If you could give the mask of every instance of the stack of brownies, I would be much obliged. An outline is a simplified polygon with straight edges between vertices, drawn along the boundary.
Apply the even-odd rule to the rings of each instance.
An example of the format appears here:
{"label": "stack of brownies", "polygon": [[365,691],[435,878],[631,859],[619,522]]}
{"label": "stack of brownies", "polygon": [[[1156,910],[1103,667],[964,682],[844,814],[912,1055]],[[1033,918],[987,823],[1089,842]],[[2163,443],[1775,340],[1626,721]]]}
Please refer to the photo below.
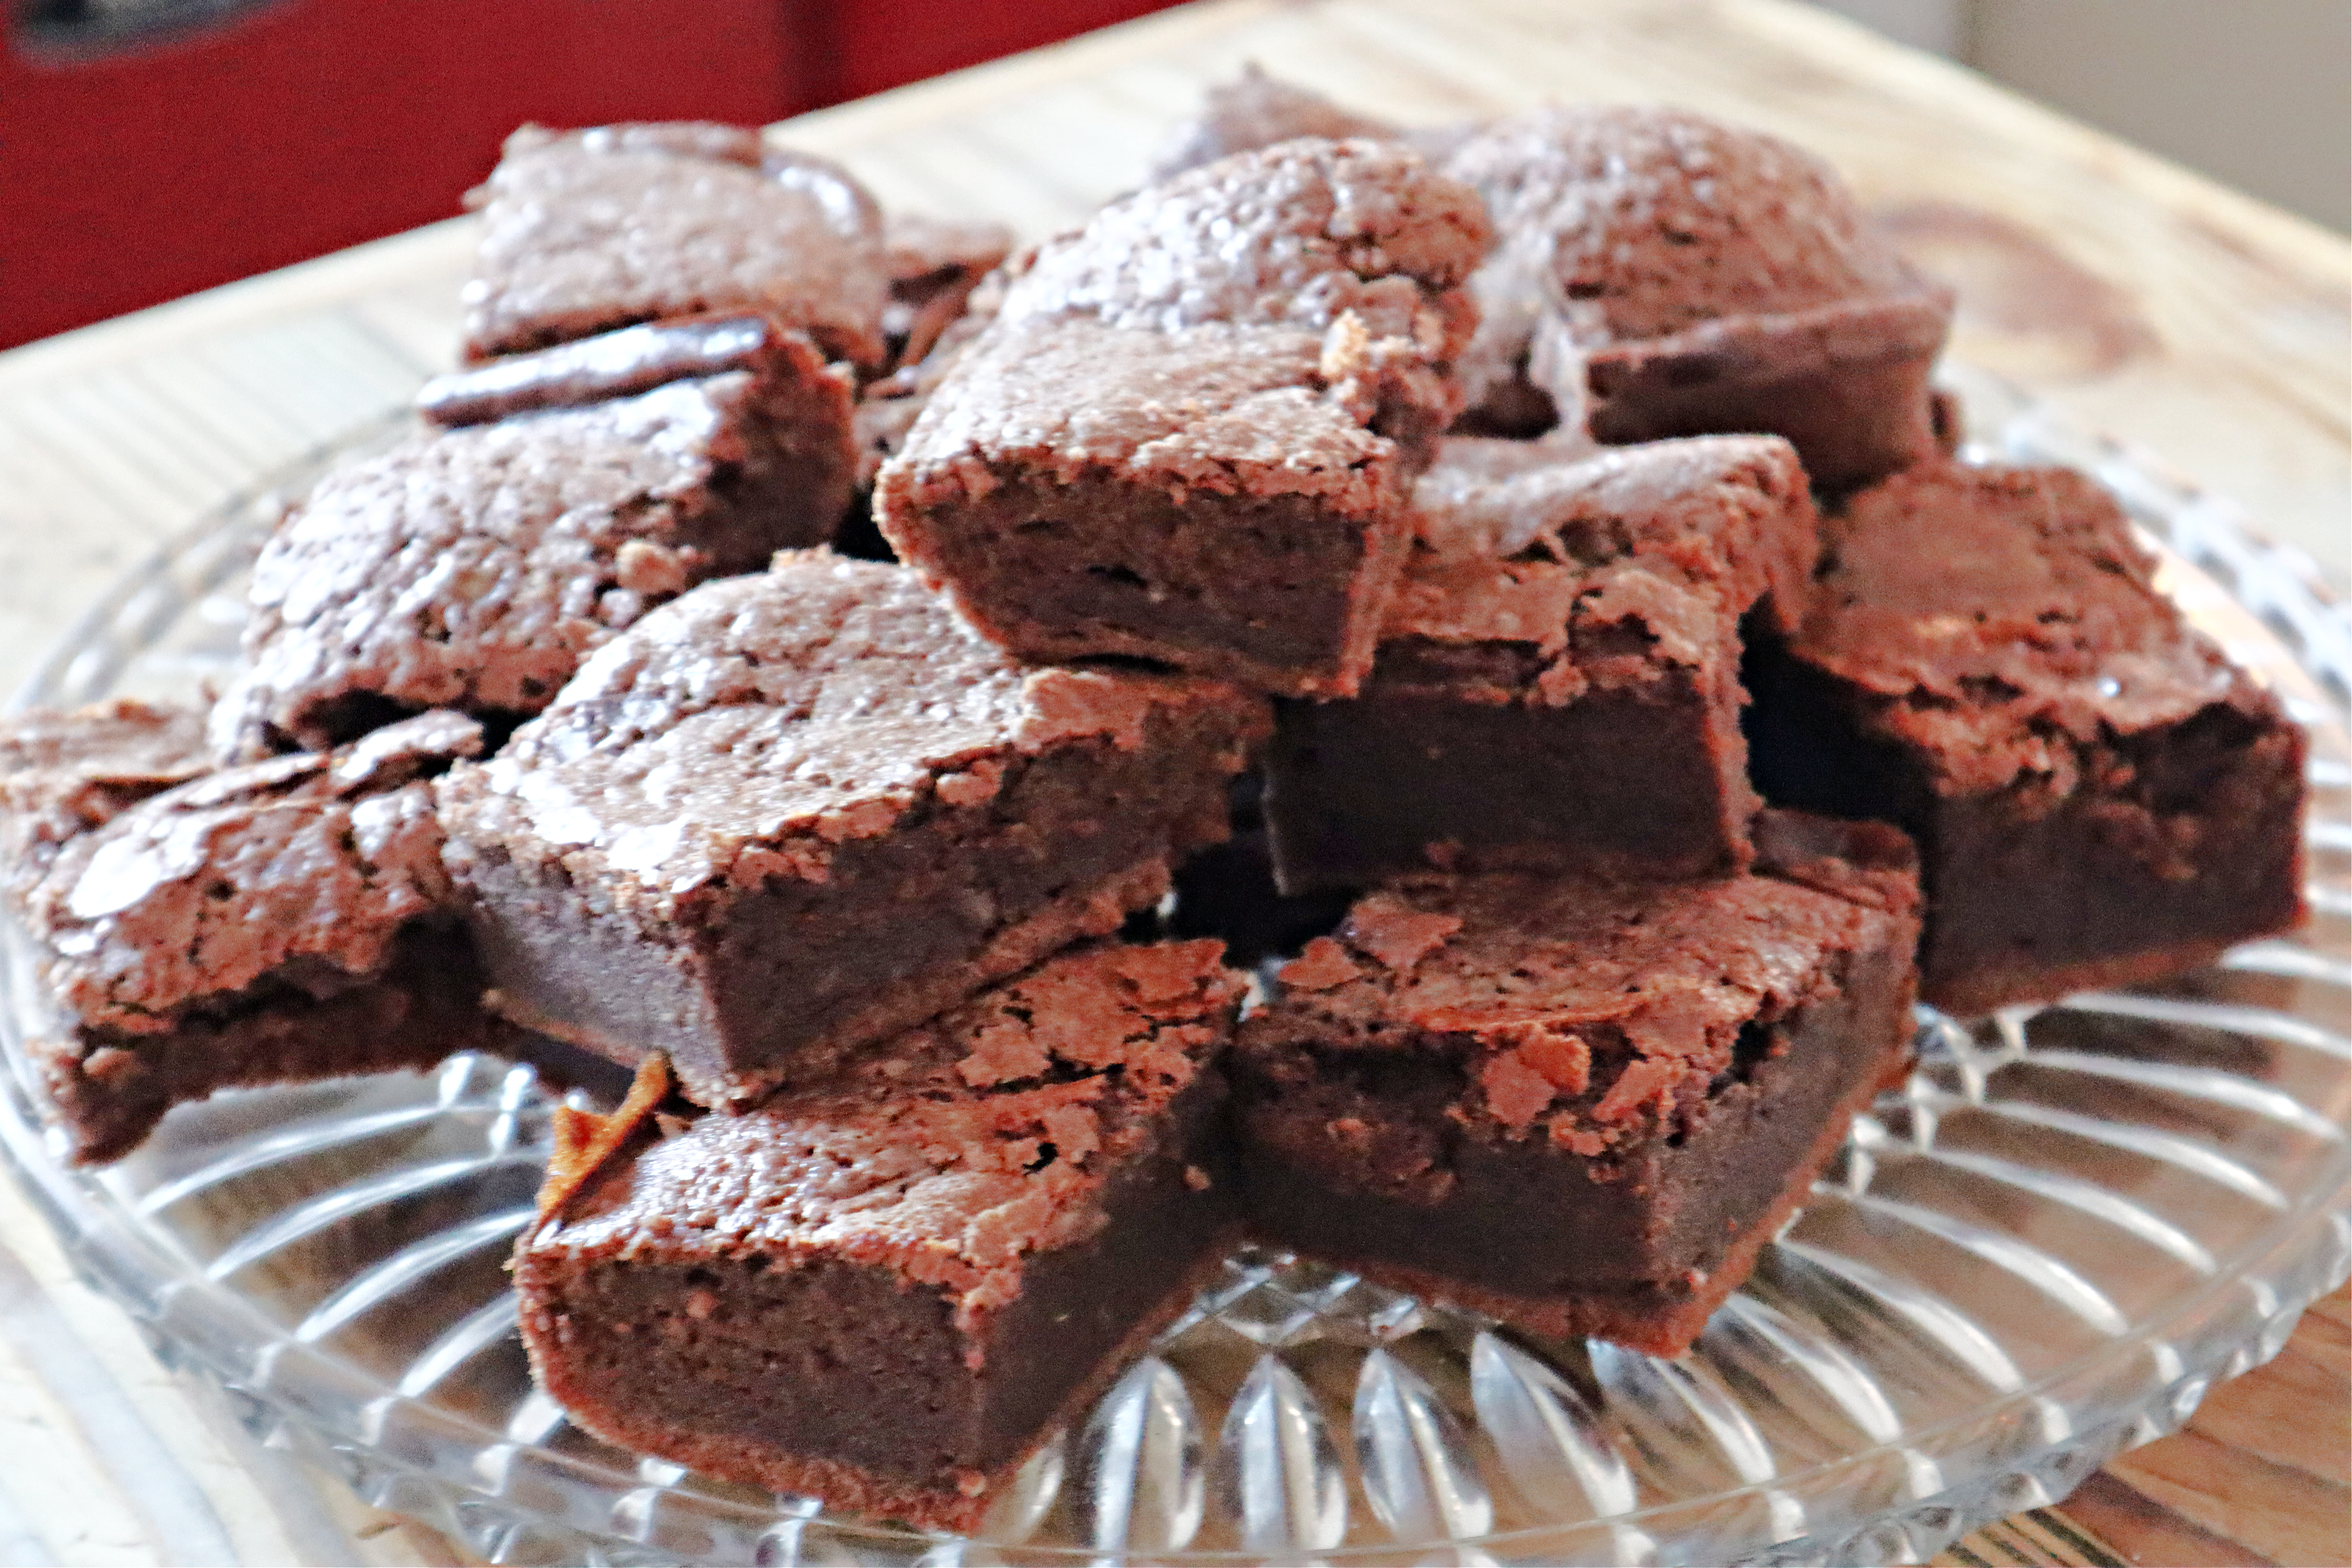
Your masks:
{"label": "stack of brownies", "polygon": [[2153,977],[2296,920],[2303,738],[2273,700],[2180,620],[2112,501],[2069,472],[1963,466],[1928,373],[1949,315],[1816,159],[1772,139],[1670,110],[1570,109],[1411,136],[1254,73],[1217,93],[1149,186],[1014,259],[1001,232],[886,214],[845,171],[719,126],[520,132],[485,191],[465,368],[427,386],[413,438],[332,474],[277,528],[256,566],[241,668],[207,716],[134,704],[16,716],[0,737],[5,894],[43,956],[54,1020],[33,1051],[76,1157],[122,1155],[174,1104],[228,1087],[423,1065],[461,1049],[637,1069],[615,1113],[562,1113],[540,1218],[517,1253],[525,1335],[541,1384],[594,1433],[714,1474],[935,1526],[971,1527],[1045,1434],[1094,1394],[1244,1232],[1534,1330],[1679,1353],[1804,1194],[1859,1108],[1906,1062],[1914,998],[1968,1011]]}

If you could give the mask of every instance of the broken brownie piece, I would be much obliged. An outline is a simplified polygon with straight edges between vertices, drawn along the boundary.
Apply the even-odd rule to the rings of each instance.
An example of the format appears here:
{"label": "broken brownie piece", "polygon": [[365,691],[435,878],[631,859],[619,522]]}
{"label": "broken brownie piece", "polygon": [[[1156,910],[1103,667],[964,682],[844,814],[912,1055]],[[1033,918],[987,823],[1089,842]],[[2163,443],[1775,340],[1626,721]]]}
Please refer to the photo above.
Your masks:
{"label": "broken brownie piece", "polygon": [[812,552],[781,556],[772,572],[707,584],[655,612],[593,657],[556,703],[488,764],[457,769],[441,789],[450,866],[468,894],[497,1006],[527,1026],[631,1063],[661,1051],[698,1103],[737,1103],[820,1070],[844,1051],[901,1031],[1083,936],[1105,934],[1167,892],[1171,861],[1225,835],[1224,789],[1268,724],[1262,702],[1221,683],[1112,670],[1023,669],[975,635],[908,570]]}
{"label": "broken brownie piece", "polygon": [[1816,517],[1796,455],[1778,438],[1722,435],[1614,449],[1580,462],[1537,461],[1545,443],[1452,438],[1418,487],[1419,537],[1384,626],[1374,673],[1352,701],[1281,703],[1266,771],[1266,808],[1279,883],[1289,893],[1357,887],[1418,868],[1563,870],[1615,863],[1660,874],[1700,874],[1746,864],[1754,799],[1739,724],[1742,618],[1801,598],[1816,549]]}
{"label": "broken brownie piece", "polygon": [[1472,321],[1458,287],[1484,252],[1488,229],[1475,195],[1392,145],[1307,141],[1221,161],[1127,198],[1015,267],[997,315],[960,357],[877,484],[877,519],[892,545],[990,638],[1022,657],[1045,662],[1094,654],[1137,655],[1283,694],[1345,695],[1360,680],[1407,543],[1410,484],[1460,405],[1449,367]]}
{"label": "broken brownie piece", "polygon": [[1920,842],[1928,897],[1921,990],[1927,1000],[1959,1014],[2147,980],[2203,962],[2233,943],[2290,928],[2301,918],[2305,736],[2271,696],[2189,625],[2154,583],[2155,565],[2113,499],[2091,479],[2065,469],[1937,465],[1901,475],[1857,496],[1824,526],[1822,563],[1792,636],[1765,639],[1751,664],[1753,752],[1759,786],[1776,802],[1899,823]]}
{"label": "broken brownie piece", "polygon": [[1463,146],[1445,166],[1488,198],[1499,236],[1496,256],[1472,283],[1485,317],[1464,364],[1476,427],[1526,434],[1535,408],[1612,444],[1712,433],[1780,434],[1795,444],[1816,487],[1842,491],[1929,457],[1936,451],[1927,376],[1949,326],[1950,292],[1920,277],[1871,225],[1833,171],[1801,148],[1683,110],[1616,106],[1549,109],[1495,124]]}
{"label": "broken brownie piece", "polygon": [[[247,759],[282,748],[323,749],[405,713],[450,706],[507,727],[544,706],[587,653],[649,608],[707,578],[758,570],[777,549],[823,542],[840,520],[855,472],[847,388],[814,359],[804,340],[753,316],[627,329],[445,379],[428,389],[427,413],[458,427],[425,434],[333,472],[278,525],[254,568],[242,668],[214,712],[212,734],[223,757]],[[676,375],[635,394],[566,407],[571,398]]]}
{"label": "broken brownie piece", "polygon": [[740,1115],[709,1114],[667,1137],[651,1113],[593,1138],[585,1168],[553,1182],[516,1259],[524,1335],[540,1384],[585,1427],[610,1441],[725,1479],[938,1529],[971,1530],[1039,1440],[1101,1389],[1124,1357],[1182,1307],[1194,1275],[1219,1259],[1235,1214],[1218,1126],[1225,1091],[1213,1064],[1242,992],[1211,941],[1144,946],[1092,946],[1064,954],[796,1091]]}
{"label": "broken brownie piece", "polygon": [[[13,774],[0,792],[18,838],[23,804],[65,799],[64,776],[99,784],[82,798],[88,825],[9,863],[0,889],[33,941],[51,1026],[28,1047],[78,1161],[119,1158],[144,1138],[170,1106],[226,1088],[429,1065],[459,1050],[515,1044],[514,1032],[480,1012],[475,968],[453,913],[426,776],[480,748],[481,727],[466,716],[437,711],[382,729],[331,755],[297,754],[218,770],[130,801],[104,796],[128,775],[144,790],[156,729],[100,711],[63,766]],[[12,721],[13,737],[73,722],[41,714]],[[179,772],[187,754],[174,747],[166,768]],[[120,771],[99,759],[111,750]]]}
{"label": "broken brownie piece", "polygon": [[880,327],[887,290],[878,206],[855,178],[827,160],[768,145],[752,129],[690,122],[617,125],[564,133],[528,125],[509,137],[498,169],[470,200],[483,214],[475,276],[466,287],[466,357],[477,360],[531,350],[642,322],[714,312],[754,310],[809,337],[824,357],[878,371],[885,359]]}
{"label": "broken brownie piece", "polygon": [[1909,845],[1892,829],[1767,813],[1758,821],[1755,873],[1695,881],[1494,875],[1408,880],[1362,899],[1337,938],[1318,938],[1280,972],[1281,995],[1243,1026],[1231,1065],[1252,1223],[1272,1239],[1409,1291],[1442,1298],[1549,1334],[1600,1336],[1664,1356],[1685,1349],[1841,1143],[1852,1116],[1906,1058],[1911,1036],[1917,883]]}

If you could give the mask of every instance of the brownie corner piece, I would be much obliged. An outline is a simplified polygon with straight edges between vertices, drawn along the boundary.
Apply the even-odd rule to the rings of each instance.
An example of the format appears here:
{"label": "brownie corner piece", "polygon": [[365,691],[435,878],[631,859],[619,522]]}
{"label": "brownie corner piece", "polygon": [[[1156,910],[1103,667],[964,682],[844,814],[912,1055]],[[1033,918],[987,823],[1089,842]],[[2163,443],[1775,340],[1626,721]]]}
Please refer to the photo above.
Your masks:
{"label": "brownie corner piece", "polygon": [[598,1436],[720,1477],[930,1528],[972,1530],[1037,1443],[1105,1385],[1123,1357],[1171,1316],[1234,1228],[1236,1202],[1217,1129],[1224,1091],[1215,1063],[1242,991],[1211,941],[1142,946],[1095,944],[1065,953],[840,1068],[836,1075],[737,1114],[713,1113],[667,1133],[643,1094],[633,1124],[597,1129],[569,1180],[552,1185],[516,1257],[524,1336],[540,1385]]}
{"label": "brownie corner piece", "polygon": [[1966,1015],[2085,989],[2143,983],[2209,960],[2234,943],[2291,928],[2302,918],[2305,736],[2273,695],[2234,665],[2157,589],[2153,566],[2114,499],[2088,476],[2051,467],[1975,467],[1947,462],[1917,467],[1862,492],[1824,523],[1824,564],[1794,632],[1763,638],[1751,663],[1753,758],[1767,799],[1805,809],[1895,822],[1919,841],[1928,896],[1921,991],[1934,1005]]}
{"label": "brownie corner piece", "polygon": [[1766,822],[1757,871],[1690,881],[1497,874],[1408,879],[1364,896],[1335,937],[1317,939],[1279,973],[1280,995],[1242,1026],[1231,1068],[1252,1223],[1272,1240],[1543,1333],[1605,1337],[1660,1355],[1685,1349],[1835,1150],[1852,1117],[1904,1060],[1911,1036],[1917,883],[1902,836],[1876,824]]}
{"label": "brownie corner piece", "polygon": [[1018,265],[994,317],[956,362],[877,482],[877,518],[892,546],[991,637],[1025,659],[1139,656],[1287,695],[1346,694],[1362,678],[1406,543],[1408,487],[1460,405],[1451,364],[1471,319],[1459,287],[1487,243],[1476,196],[1394,146],[1307,140],[1202,166],[1123,200]]}
{"label": "brownie corner piece", "polygon": [[519,1023],[629,1062],[661,1051],[698,1103],[742,1104],[855,1047],[904,1030],[1081,936],[1104,935],[1166,894],[1171,861],[1225,834],[1224,792],[1268,727],[1263,701],[1220,682],[1112,669],[1023,668],[974,634],[906,568],[789,551],[768,572],[706,584],[657,611],[598,653],[560,699],[490,762],[456,770],[440,789],[452,870],[466,894],[499,1006]]}
{"label": "brownie corner piece", "polygon": [[82,783],[80,821],[67,832],[58,807],[28,835],[12,808],[29,796],[59,800],[56,787],[16,774],[0,789],[11,810],[7,903],[31,938],[47,1020],[30,1050],[47,1090],[47,1110],[80,1162],[111,1161],[136,1147],[172,1106],[228,1088],[429,1065],[457,1051],[510,1043],[510,1030],[480,1011],[478,976],[451,906],[427,777],[480,747],[480,726],[455,713],[431,713],[384,728],[330,755],[297,754],[195,774],[159,789],[150,788],[154,759],[124,755],[120,709],[90,715],[73,769]]}

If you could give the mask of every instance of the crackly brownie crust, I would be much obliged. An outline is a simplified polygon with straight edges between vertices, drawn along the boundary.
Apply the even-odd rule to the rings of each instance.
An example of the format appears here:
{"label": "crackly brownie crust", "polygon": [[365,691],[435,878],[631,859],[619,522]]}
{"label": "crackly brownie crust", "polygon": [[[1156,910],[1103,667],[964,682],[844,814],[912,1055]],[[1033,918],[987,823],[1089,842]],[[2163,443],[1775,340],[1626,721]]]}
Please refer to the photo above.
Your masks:
{"label": "crackly brownie crust", "polygon": [[[479,1013],[478,980],[455,920],[426,777],[481,746],[478,724],[443,711],[389,727],[331,756],[299,754],[210,772],[125,804],[10,865],[6,899],[36,944],[51,1026],[32,1050],[51,1091],[51,1108],[82,1160],[110,1160],[136,1145],[170,1105],[227,1087],[428,1064],[460,1049],[509,1043],[509,1031]],[[100,731],[120,730],[120,713],[94,715]],[[122,737],[107,733],[87,749],[120,747]],[[131,772],[153,763],[133,755]]]}
{"label": "crackly brownie crust", "polygon": [[900,556],[949,592],[972,624],[1020,656],[1046,661],[1101,653],[1146,657],[1279,693],[1346,693],[1360,679],[1405,547],[1407,486],[1460,405],[1450,367],[1470,323],[1458,287],[1483,252],[1488,231],[1473,192],[1432,174],[1408,152],[1374,143],[1302,141],[1200,168],[1126,199],[1019,264],[992,319],[958,360],[877,484],[877,521]]}
{"label": "crackly brownie crust", "polygon": [[475,275],[465,289],[467,357],[476,360],[524,351],[642,322],[751,308],[806,334],[828,358],[878,371],[885,357],[880,328],[887,290],[879,209],[860,183],[828,160],[766,145],[755,131],[711,123],[620,124],[563,134],[528,125],[509,139],[499,165],[471,200],[482,212]]}
{"label": "crackly brownie crust", "polygon": [[1757,873],[1685,882],[1513,875],[1411,879],[1360,901],[1337,939],[1318,939],[1281,972],[1282,995],[1243,1026],[1233,1070],[1252,1220],[1271,1239],[1553,1333],[1602,1333],[1658,1354],[1677,1354],[1751,1263],[1763,1228],[1783,1216],[1843,1134],[1844,1122],[1901,1061],[1908,1046],[1917,883],[1908,844],[1890,829],[1769,814],[1759,821]]}
{"label": "crackly brownie crust", "polygon": [[1120,1354],[1180,1310],[1193,1275],[1214,1261],[1236,1212],[1216,1128],[1224,1090],[1213,1063],[1242,991],[1212,943],[1084,946],[993,988],[941,1019],[841,1065],[835,1075],[739,1116],[710,1115],[671,1136],[604,1137],[618,1153],[550,1192],[543,1221],[518,1249],[524,1333],[541,1384],[593,1432],[719,1476],[933,1527],[971,1529],[1040,1438],[1115,1374]]}
{"label": "crackly brownie crust", "polygon": [[629,1062],[660,1050],[699,1103],[740,1103],[851,1048],[907,1028],[1083,936],[1104,934],[1165,893],[1171,859],[1224,836],[1223,790],[1266,727],[1262,703],[1220,683],[1106,670],[1024,670],[975,636],[907,570],[813,553],[781,556],[772,572],[708,584],[655,613],[595,656],[558,702],[489,764],[457,769],[441,789],[450,864],[468,894],[498,1006],[526,1025]]}
{"label": "crackly brownie crust", "polygon": [[0,881],[25,887],[36,883],[60,844],[100,826],[139,800],[196,778],[211,768],[202,715],[193,710],[119,698],[75,710],[31,709],[0,717]]}
{"label": "crackly brownie crust", "polygon": [[1485,316],[1465,361],[1476,424],[1516,434],[1554,420],[1613,444],[1729,431],[1781,434],[1796,446],[1816,487],[1840,492],[1930,456],[1937,447],[1927,375],[1949,324],[1950,294],[1913,273],[1824,162],[1790,143],[1684,111],[1650,107],[1550,108],[1495,124],[1456,151],[1447,171],[1478,187],[1495,210],[1500,239],[1495,257],[1472,284]]}
{"label": "crackly brownie crust", "polygon": [[1531,453],[1552,444],[1450,439],[1418,489],[1419,538],[1385,622],[1375,672],[1354,701],[1282,704],[1267,770],[1267,811],[1282,886],[1292,892],[1357,886],[1419,867],[1559,869],[1615,863],[1666,874],[1695,874],[1745,864],[1754,808],[1739,725],[1740,622],[1800,596],[1814,555],[1817,521],[1795,454],[1776,438],[1732,436],[1661,443],[1546,464]]}
{"label": "crackly brownie crust", "polygon": [[2157,977],[2300,920],[2305,737],[2275,701],[2187,622],[2154,586],[2154,567],[2112,498],[2087,477],[2057,468],[1980,468],[1941,463],[1866,490],[1824,526],[1823,562],[1795,633],[1764,641],[1751,664],[1757,776],[1768,797],[1811,809],[1896,821],[1920,841],[1929,896],[1922,964],[1926,999],[1959,1013]]}
{"label": "crackly brownie crust", "polygon": [[[757,570],[775,549],[822,542],[838,523],[854,476],[847,390],[800,337],[754,317],[632,329],[447,379],[432,390],[431,412],[462,426],[428,433],[330,475],[277,528],[254,568],[242,668],[212,715],[214,743],[223,757],[246,760],[273,750],[325,748],[406,713],[451,706],[507,727],[545,706],[586,654],[650,608],[706,578]],[[570,397],[671,371],[716,369],[610,400],[567,405]]]}

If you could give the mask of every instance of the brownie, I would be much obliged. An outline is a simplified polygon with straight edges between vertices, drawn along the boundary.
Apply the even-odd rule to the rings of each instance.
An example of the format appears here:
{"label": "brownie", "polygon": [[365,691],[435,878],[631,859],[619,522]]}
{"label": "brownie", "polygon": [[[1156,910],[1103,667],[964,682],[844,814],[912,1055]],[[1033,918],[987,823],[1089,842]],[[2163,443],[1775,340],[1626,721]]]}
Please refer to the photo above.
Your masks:
{"label": "brownie", "polygon": [[903,1030],[1083,936],[1104,934],[1166,894],[1171,859],[1225,835],[1225,789],[1267,727],[1263,703],[1222,683],[1111,669],[1022,669],[973,633],[907,569],[808,552],[781,555],[772,572],[709,583],[653,613],[597,653],[555,703],[487,764],[456,769],[441,788],[450,867],[467,894],[497,1006],[520,1023],[629,1063],[661,1051],[698,1103],[736,1103],[822,1069],[844,1051]]}
{"label": "brownie", "polygon": [[1742,626],[1802,592],[1815,551],[1817,521],[1803,473],[1788,444],[1773,437],[1721,436],[1654,443],[1570,460],[1541,460],[1546,443],[1452,438],[1418,487],[1418,539],[1385,622],[1373,674],[1354,700],[1278,704],[1276,739],[1266,762],[1266,809],[1278,881],[1291,894],[1358,887],[1417,868],[1569,870],[1615,863],[1664,874],[1696,874],[1746,864],[1754,798],[1740,727]]}
{"label": "brownie", "polygon": [[522,1327],[539,1382],[582,1425],[610,1441],[721,1478],[928,1527],[971,1531],[1043,1436],[1099,1392],[1123,1359],[1182,1307],[1195,1277],[1220,1259],[1236,1212],[1218,1127],[1224,1091],[1214,1065],[1242,990],[1211,941],[1147,946],[1092,946],[1066,953],[807,1086],[740,1115],[709,1114],[668,1134],[641,1093],[635,1122],[590,1129],[517,1251]]}
{"label": "brownie", "polygon": [[512,134],[489,181],[468,199],[482,214],[475,275],[464,290],[466,357],[478,360],[531,350],[642,322],[713,312],[756,310],[808,337],[825,358],[878,371],[885,358],[880,329],[887,291],[879,208],[854,177],[824,159],[767,145],[755,130],[681,122],[614,125],[564,134],[529,125]]}
{"label": "brownie", "polygon": [[1003,299],[1003,275],[998,272],[981,281],[961,301],[961,313],[945,324],[919,359],[907,359],[890,372],[862,385],[852,417],[859,457],[857,497],[832,543],[837,552],[868,559],[897,560],[897,556],[874,519],[872,488],[882,466],[904,447],[918,419],[962,355],[993,318]]}
{"label": "brownie", "polygon": [[894,214],[885,220],[883,235],[890,295],[881,321],[892,368],[916,363],[928,355],[943,330],[964,313],[970,296],[987,276],[1005,261],[1013,251],[1013,232],[1003,224],[949,221],[913,214]]}
{"label": "brownie", "polygon": [[1920,842],[1928,896],[1921,988],[1927,1000],[1959,1014],[2143,981],[2202,962],[2234,942],[2290,928],[2301,916],[2305,737],[2274,699],[2186,622],[2155,585],[2156,566],[2113,499],[2090,478],[2063,469],[1934,465],[1866,489],[1824,525],[1822,561],[1793,636],[1764,640],[1751,662],[1753,751],[1758,784],[1775,801],[1901,824]]}
{"label": "brownie", "polygon": [[1488,232],[1476,195],[1392,145],[1306,141],[1214,162],[1126,198],[1015,266],[996,316],[957,360],[877,485],[877,520],[898,555],[947,591],[979,631],[1019,656],[1042,662],[1102,654],[1144,657],[1285,695],[1346,695],[1360,681],[1408,541],[1410,485],[1460,403],[1450,364],[1472,321],[1460,285],[1483,253]]}
{"label": "brownie", "polygon": [[1464,363],[1476,426],[1508,434],[1556,419],[1612,444],[1712,433],[1775,433],[1793,442],[1817,487],[1837,492],[1903,468],[1937,450],[1927,376],[1949,326],[1950,292],[1918,277],[1865,217],[1832,170],[1808,152],[1776,139],[1675,109],[1553,107],[1494,125],[1464,145],[1445,165],[1489,200],[1500,237],[1494,258],[1472,284],[1485,318]]}
{"label": "brownie", "polygon": [[73,710],[29,709],[0,718],[0,867],[8,880],[36,880],[62,844],[97,828],[143,799],[194,779],[211,769],[202,713],[123,698]]}
{"label": "brownie", "polygon": [[1266,1237],[1398,1288],[1443,1299],[1548,1334],[1601,1336],[1661,1356],[1680,1354],[1803,1197],[1860,1108],[1907,1058],[1918,894],[1910,846],[1891,828],[1765,814],[1753,873],[1687,881],[1495,874],[1412,879],[1365,896],[1336,938],[1318,938],[1280,972],[1280,995],[1243,1026],[1230,1066],[1251,1221]]}
{"label": "brownie", "polygon": [[[39,852],[11,857],[0,891],[31,938],[48,1007],[29,1051],[77,1160],[110,1161],[141,1143],[171,1105],[229,1088],[428,1065],[466,1048],[516,1046],[515,1031],[481,1013],[476,970],[453,911],[427,777],[481,746],[481,727],[463,716],[437,711],[383,728],[331,755],[297,754],[208,772],[133,800],[152,779],[185,769],[189,721],[153,726],[120,708],[90,715],[82,739],[63,744],[61,761],[13,773],[0,789],[15,846],[28,818],[41,821]],[[72,726],[72,718],[37,714],[11,721],[11,740]],[[73,778],[83,781],[81,830],[58,835],[62,824]]]}
{"label": "brownie", "polygon": [[[242,667],[214,712],[214,743],[226,758],[334,746],[392,718],[434,707],[456,707],[503,729],[545,706],[586,654],[653,606],[707,578],[758,570],[777,549],[823,542],[839,523],[855,475],[847,388],[814,358],[804,340],[753,316],[631,329],[485,368],[428,387],[427,413],[460,427],[428,432],[331,473],[275,529],[253,570]],[[634,395],[570,405],[567,400],[678,374]]]}

